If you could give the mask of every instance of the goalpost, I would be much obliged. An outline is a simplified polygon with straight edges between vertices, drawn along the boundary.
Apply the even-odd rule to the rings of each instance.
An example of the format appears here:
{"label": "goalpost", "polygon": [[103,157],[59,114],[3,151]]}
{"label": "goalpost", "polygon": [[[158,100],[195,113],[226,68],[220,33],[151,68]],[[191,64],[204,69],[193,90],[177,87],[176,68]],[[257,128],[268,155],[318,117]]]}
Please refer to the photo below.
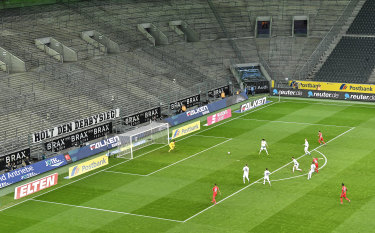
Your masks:
{"label": "goalpost", "polygon": [[112,150],[108,152],[109,156],[114,155],[118,157],[129,159],[133,159],[133,155],[134,151],[154,144],[158,144],[165,145],[169,144],[169,123],[161,123],[153,122],[148,125],[144,126],[128,132],[118,135],[119,139],[119,144]]}

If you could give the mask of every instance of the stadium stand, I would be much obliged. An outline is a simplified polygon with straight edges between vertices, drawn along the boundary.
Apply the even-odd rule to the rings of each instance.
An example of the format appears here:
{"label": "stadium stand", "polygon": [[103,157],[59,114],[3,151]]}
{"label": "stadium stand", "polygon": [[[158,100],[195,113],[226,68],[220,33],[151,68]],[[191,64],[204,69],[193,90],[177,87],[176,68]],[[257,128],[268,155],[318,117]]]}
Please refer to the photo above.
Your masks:
{"label": "stadium stand", "polygon": [[366,83],[373,70],[375,67],[375,38],[367,37],[346,37],[348,36],[342,38],[315,77],[315,80],[322,81],[342,82],[357,83]]}
{"label": "stadium stand", "polygon": [[[155,1],[143,0],[141,1],[61,1],[57,4],[0,10],[0,46],[25,61],[27,73],[10,73],[0,72],[1,97],[0,102],[1,116],[7,120],[0,123],[1,130],[0,135],[1,144],[0,152],[4,153],[29,144],[29,135],[34,132],[88,116],[113,108],[121,108],[125,115],[132,114],[143,109],[161,105],[165,111],[169,102],[235,82],[227,66],[238,61],[238,50],[245,62],[260,62],[275,79],[283,79],[296,73],[298,68],[303,65],[316,46],[346,11],[349,0],[332,0],[306,1],[286,0],[281,3],[276,1],[267,1],[219,0],[215,1],[195,0]],[[78,61],[62,63],[35,47],[35,38],[53,37],[78,53]],[[110,54],[94,46],[81,38],[81,32],[95,30],[119,44],[120,53]],[[146,37],[137,30],[137,24],[152,23],[168,37],[168,45],[153,47]],[[309,37],[291,38],[291,30],[292,18],[296,15],[307,15],[310,21]],[[257,16],[272,16],[273,26],[271,38],[254,38],[255,20]],[[199,35],[200,42],[186,42],[183,36],[179,35],[169,26],[169,21],[182,20]],[[33,154],[40,156],[43,152],[39,145],[33,145]]]}
{"label": "stadium stand", "polygon": [[375,33],[375,23],[374,25],[375,19],[375,14],[374,16],[375,8],[375,2],[373,1],[367,0],[369,1],[366,1],[359,13],[350,27],[347,32],[349,34],[370,35],[374,35]]}
{"label": "stadium stand", "polygon": [[359,83],[367,83],[372,75],[370,75],[374,72],[375,64],[375,32],[373,24],[375,21],[372,12],[375,6],[373,1],[366,0],[361,9],[348,29],[345,36],[344,35],[326,59],[322,59],[324,62],[320,69],[315,75],[313,79],[316,80],[323,81]]}

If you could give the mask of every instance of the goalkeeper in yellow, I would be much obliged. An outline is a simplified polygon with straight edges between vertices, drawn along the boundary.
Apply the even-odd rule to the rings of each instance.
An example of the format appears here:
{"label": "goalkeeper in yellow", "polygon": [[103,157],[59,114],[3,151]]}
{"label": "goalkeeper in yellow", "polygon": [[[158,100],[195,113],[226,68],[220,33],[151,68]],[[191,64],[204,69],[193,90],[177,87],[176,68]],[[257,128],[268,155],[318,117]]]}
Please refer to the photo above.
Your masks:
{"label": "goalkeeper in yellow", "polygon": [[168,152],[169,152],[175,149],[175,140],[173,140],[173,141],[169,143],[169,148],[170,148]]}

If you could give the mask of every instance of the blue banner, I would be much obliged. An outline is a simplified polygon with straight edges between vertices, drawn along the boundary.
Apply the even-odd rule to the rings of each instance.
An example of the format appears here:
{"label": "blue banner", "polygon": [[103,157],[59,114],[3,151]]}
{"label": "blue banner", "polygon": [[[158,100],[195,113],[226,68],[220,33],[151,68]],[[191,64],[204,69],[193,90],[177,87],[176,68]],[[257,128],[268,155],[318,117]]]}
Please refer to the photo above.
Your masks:
{"label": "blue banner", "polygon": [[196,108],[192,110],[189,110],[185,112],[179,114],[166,119],[165,120],[172,126],[174,126],[185,122],[202,116],[221,109],[227,107],[226,99],[222,99],[222,100],[217,101],[201,107]]}
{"label": "blue banner", "polygon": [[248,99],[248,98],[245,92],[241,92],[239,95],[235,95],[209,104],[204,106],[193,109],[179,114],[166,119],[165,119],[171,126],[175,126],[177,125],[185,122],[202,116],[219,110],[225,108],[229,106],[243,101]]}
{"label": "blue banner", "polygon": [[32,164],[15,170],[11,171],[0,176],[0,188],[6,187],[7,186],[27,179],[35,176],[49,171],[65,165],[68,163],[65,159],[64,155],[60,154],[51,158]]}
{"label": "blue banner", "polygon": [[121,144],[119,136],[116,136],[106,139],[100,141],[71,151],[69,151],[69,154],[73,162],[83,159],[88,157],[116,147]]}

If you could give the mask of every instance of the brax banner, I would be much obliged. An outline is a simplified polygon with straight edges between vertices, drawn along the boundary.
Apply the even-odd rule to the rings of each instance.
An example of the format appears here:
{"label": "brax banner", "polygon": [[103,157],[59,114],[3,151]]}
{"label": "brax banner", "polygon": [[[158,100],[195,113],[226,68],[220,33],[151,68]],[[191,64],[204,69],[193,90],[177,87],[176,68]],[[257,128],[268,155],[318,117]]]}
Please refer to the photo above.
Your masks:
{"label": "brax banner", "polygon": [[228,84],[227,86],[220,87],[210,91],[208,91],[208,96],[213,97],[220,97],[221,93],[224,92],[227,97],[230,93],[230,89]]}
{"label": "brax banner", "polygon": [[57,168],[66,165],[67,163],[65,159],[64,155],[60,154],[51,158],[46,159],[24,167],[20,168],[17,169],[4,174],[0,175],[0,188],[2,188],[15,183],[25,180],[38,175]]}
{"label": "brax banner", "polygon": [[199,104],[200,100],[200,95],[196,95],[183,99],[179,100],[173,103],[170,103],[170,109],[172,110],[176,110],[180,109],[183,105],[185,105],[187,109],[188,108]]}
{"label": "brax banner", "polygon": [[207,114],[211,112],[214,112],[227,106],[227,99],[221,99],[221,100],[211,103],[207,105],[196,108],[179,114],[166,119],[165,120],[172,126],[174,126],[182,123],[202,116]]}
{"label": "brax banner", "polygon": [[103,125],[80,132],[73,134],[69,135],[65,137],[54,140],[50,142],[45,143],[45,147],[47,151],[51,151],[56,152],[75,146],[75,144],[79,144],[99,138],[104,136],[112,132],[112,122]]}
{"label": "brax banner", "polygon": [[22,164],[22,162],[26,157],[30,158],[30,148],[29,148],[22,150],[5,155],[0,157],[0,170],[4,169],[7,163],[8,163],[12,164],[13,162],[17,165]]}
{"label": "brax banner", "polygon": [[157,108],[150,109],[133,115],[124,117],[123,122],[124,126],[125,125],[135,126],[149,121],[161,117],[161,108],[159,107],[155,107]]}
{"label": "brax banner", "polygon": [[81,129],[93,126],[101,123],[107,121],[112,120],[119,117],[120,115],[120,109],[116,109],[101,113],[100,113],[96,115],[83,119],[72,122],[55,127],[54,128],[35,133],[32,135],[32,139],[33,143],[39,142],[43,140],[55,137]]}
{"label": "brax banner", "polygon": [[282,96],[295,97],[311,98],[328,99],[345,100],[356,101],[360,101],[375,102],[375,94],[353,93],[350,92],[346,93],[344,92],[326,91],[301,90],[289,89],[274,88],[273,90],[272,88],[272,94],[277,96],[278,95]]}

